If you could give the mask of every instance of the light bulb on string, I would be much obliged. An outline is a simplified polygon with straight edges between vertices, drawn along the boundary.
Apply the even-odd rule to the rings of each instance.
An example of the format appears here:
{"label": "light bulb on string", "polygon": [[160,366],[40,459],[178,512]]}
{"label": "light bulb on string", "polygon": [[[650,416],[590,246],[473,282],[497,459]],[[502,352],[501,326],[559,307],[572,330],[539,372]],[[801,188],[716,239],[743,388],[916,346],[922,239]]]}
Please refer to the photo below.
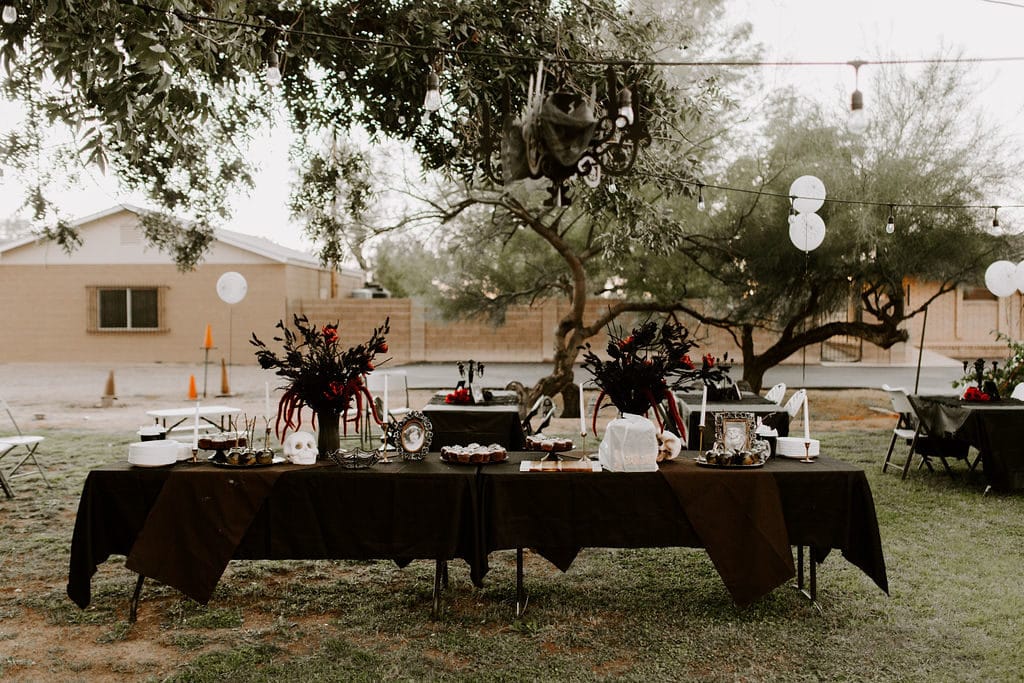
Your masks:
{"label": "light bulb on string", "polygon": [[998,218],[998,212],[999,206],[995,206],[991,208],[993,208],[994,214],[993,213],[992,228],[999,231],[1000,225]]}
{"label": "light bulb on string", "polygon": [[868,118],[864,108],[863,95],[859,89],[859,68],[865,64],[860,60],[855,60],[848,63],[855,68],[855,89],[851,96],[851,104],[847,124],[848,130],[852,133],[857,134],[861,134],[865,132],[868,126]]}
{"label": "light bulb on string", "polygon": [[4,23],[11,24],[15,23],[18,17],[18,13],[16,7],[12,4],[7,4],[3,6],[2,15],[2,19]]}
{"label": "light bulb on string", "polygon": [[706,207],[705,201],[703,193],[703,185],[699,183],[698,188],[698,194],[696,206],[697,210],[702,212],[705,211]]}
{"label": "light bulb on string", "polygon": [[267,62],[265,74],[265,80],[267,84],[273,86],[277,85],[281,82],[282,78],[279,66],[279,58],[275,49],[271,49],[267,57]]}
{"label": "light bulb on string", "polygon": [[885,229],[886,234],[894,234],[895,228],[894,205],[889,205],[889,213]]}
{"label": "light bulb on string", "polygon": [[441,108],[441,99],[439,87],[439,75],[432,69],[427,78],[427,88],[424,100],[423,107],[427,112],[435,112]]}
{"label": "light bulb on string", "polygon": [[622,128],[633,125],[634,119],[634,113],[632,105],[632,91],[627,87],[623,87],[618,94],[617,102],[618,108],[617,113],[619,118],[616,123],[617,127]]}

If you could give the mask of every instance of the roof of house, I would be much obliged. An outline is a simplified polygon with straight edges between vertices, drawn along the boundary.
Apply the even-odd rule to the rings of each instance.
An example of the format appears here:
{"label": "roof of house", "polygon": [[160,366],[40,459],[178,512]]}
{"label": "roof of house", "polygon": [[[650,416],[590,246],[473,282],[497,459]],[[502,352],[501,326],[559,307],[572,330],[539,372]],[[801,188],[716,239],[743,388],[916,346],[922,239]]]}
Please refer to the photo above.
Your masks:
{"label": "roof of house", "polygon": [[[214,228],[214,239],[229,245],[279,263],[297,265],[314,268],[322,268],[320,260],[312,254],[281,245],[269,239],[221,228]],[[83,226],[124,210],[141,216],[150,210],[129,204],[118,204],[96,213],[73,220],[70,224],[73,227]],[[0,254],[45,239],[33,234],[28,235],[0,244]],[[357,274],[361,272],[358,268],[339,266],[338,271],[348,274]]]}

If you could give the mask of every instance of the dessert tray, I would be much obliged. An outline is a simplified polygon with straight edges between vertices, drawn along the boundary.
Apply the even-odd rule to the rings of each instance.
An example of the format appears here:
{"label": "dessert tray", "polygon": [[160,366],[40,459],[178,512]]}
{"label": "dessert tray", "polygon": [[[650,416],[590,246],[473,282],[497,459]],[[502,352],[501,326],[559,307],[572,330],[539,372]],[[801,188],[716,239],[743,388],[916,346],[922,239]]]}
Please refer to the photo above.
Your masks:
{"label": "dessert tray", "polygon": [[547,437],[542,434],[535,434],[526,437],[524,449],[528,451],[539,451],[553,453],[570,451],[574,449],[574,444],[571,439],[563,438]]}
{"label": "dessert tray", "polygon": [[215,466],[219,467],[237,469],[246,469],[264,467],[280,464],[286,462],[285,458],[281,456],[274,456],[270,462],[261,462],[254,458],[250,461],[243,463],[232,463],[226,459],[222,459],[215,455],[210,457],[206,460]]}
{"label": "dessert tray", "polygon": [[446,446],[441,448],[440,454],[443,461],[451,464],[468,465],[490,464],[503,462],[508,459],[508,451],[499,444],[482,445],[473,443],[466,446]]}
{"label": "dessert tray", "polygon": [[764,467],[765,461],[755,460],[745,464],[742,460],[738,463],[719,461],[709,461],[703,456],[699,456],[694,460],[698,466],[711,468],[728,469],[747,469]]}

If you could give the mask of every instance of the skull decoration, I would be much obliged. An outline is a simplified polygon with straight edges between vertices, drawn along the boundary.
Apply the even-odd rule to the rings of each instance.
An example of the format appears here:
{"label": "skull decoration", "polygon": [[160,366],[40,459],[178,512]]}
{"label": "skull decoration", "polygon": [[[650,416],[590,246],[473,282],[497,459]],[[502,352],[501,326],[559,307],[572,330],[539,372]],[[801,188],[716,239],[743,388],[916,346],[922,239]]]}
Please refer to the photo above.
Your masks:
{"label": "skull decoration", "polygon": [[664,431],[657,435],[659,446],[659,452],[657,458],[658,463],[664,460],[674,460],[679,454],[682,447],[682,442],[680,437],[669,431]]}
{"label": "skull decoration", "polygon": [[303,465],[310,465],[315,464],[318,456],[317,441],[313,434],[301,431],[291,433],[286,436],[283,446],[285,457],[294,464]]}

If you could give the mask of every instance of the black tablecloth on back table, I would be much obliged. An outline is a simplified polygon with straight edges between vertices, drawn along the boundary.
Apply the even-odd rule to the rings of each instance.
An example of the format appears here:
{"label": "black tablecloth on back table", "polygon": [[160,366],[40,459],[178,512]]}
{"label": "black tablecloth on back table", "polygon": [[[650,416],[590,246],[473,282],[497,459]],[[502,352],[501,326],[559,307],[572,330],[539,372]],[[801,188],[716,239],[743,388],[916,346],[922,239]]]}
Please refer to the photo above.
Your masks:
{"label": "black tablecloth on back table", "polygon": [[435,395],[422,411],[432,422],[433,437],[430,447],[430,451],[437,452],[443,447],[476,443],[486,445],[496,443],[510,451],[522,450],[525,445],[525,437],[520,419],[518,401],[513,392],[494,392],[497,398],[484,404],[451,405],[445,403],[443,394]]}

